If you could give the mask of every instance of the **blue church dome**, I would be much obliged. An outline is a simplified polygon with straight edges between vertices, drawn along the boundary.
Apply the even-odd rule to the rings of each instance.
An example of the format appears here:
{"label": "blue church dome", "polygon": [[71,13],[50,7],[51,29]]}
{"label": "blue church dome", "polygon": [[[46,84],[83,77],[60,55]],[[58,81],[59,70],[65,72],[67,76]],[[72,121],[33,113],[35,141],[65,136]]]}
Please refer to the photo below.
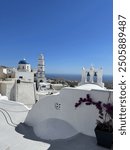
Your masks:
{"label": "blue church dome", "polygon": [[28,63],[27,63],[25,59],[21,60],[20,60],[18,64],[30,64]]}

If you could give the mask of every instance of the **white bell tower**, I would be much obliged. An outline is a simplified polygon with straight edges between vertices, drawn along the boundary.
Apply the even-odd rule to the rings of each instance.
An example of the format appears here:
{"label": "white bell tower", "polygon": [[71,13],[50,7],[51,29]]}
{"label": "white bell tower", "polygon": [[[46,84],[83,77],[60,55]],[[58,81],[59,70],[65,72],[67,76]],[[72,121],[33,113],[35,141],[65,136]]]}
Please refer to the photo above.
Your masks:
{"label": "white bell tower", "polygon": [[39,86],[39,82],[46,82],[45,71],[45,63],[43,54],[40,54],[39,59],[38,57],[38,62],[37,75],[37,82]]}

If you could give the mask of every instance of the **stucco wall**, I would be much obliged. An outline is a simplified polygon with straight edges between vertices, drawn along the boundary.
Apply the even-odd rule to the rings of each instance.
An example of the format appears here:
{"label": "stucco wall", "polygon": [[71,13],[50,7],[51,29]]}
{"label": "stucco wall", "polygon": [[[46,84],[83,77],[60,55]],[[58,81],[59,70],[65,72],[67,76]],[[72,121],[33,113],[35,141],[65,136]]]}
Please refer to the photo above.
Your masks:
{"label": "stucco wall", "polygon": [[1,81],[0,84],[0,91],[2,95],[5,95],[9,98],[7,99],[14,100],[15,100],[15,81]]}
{"label": "stucco wall", "polygon": [[34,104],[35,102],[35,86],[33,82],[23,82],[21,81],[20,83],[16,83],[16,101],[26,104]]}
{"label": "stucco wall", "polygon": [[0,93],[3,95],[7,95],[5,94],[6,92],[6,85],[5,84],[1,84],[4,82],[0,81]]}
{"label": "stucco wall", "polygon": [[22,79],[26,81],[34,82],[34,73],[32,72],[24,72],[16,71],[15,76],[18,80],[20,76],[24,78]]}
{"label": "stucco wall", "polygon": [[32,82],[23,82],[17,83],[16,80],[12,80],[14,81],[1,81],[0,84],[0,92],[2,95],[6,95],[8,98],[9,99],[11,100],[20,102],[26,104],[34,104],[35,102],[36,97],[34,96],[36,96],[35,91],[35,84]]}
{"label": "stucco wall", "polygon": [[87,106],[83,104],[77,108],[75,108],[75,103],[78,102],[79,98],[81,97],[85,98],[86,96],[86,94],[90,94],[90,97],[94,99],[96,101],[100,100],[104,102],[107,102],[109,96],[109,92],[111,94],[110,97],[111,102],[112,102],[113,96],[112,97],[113,93],[111,90],[111,93],[106,90],[107,91],[95,90],[90,90],[90,91],[72,88],[66,88],[62,89],[59,95],[53,95],[46,97],[45,97],[35,104],[28,114],[26,118],[25,123],[29,125],[34,127],[34,128],[39,124],[43,122],[49,118],[55,118],[63,120],[70,124],[75,129],[79,132],[92,136],[95,136],[94,131],[94,129],[96,125],[96,120],[98,117],[98,110],[94,109],[96,108],[92,106]]}
{"label": "stucco wall", "polygon": [[0,67],[0,79],[5,79],[6,77],[7,72],[6,74],[7,70],[8,69]]}

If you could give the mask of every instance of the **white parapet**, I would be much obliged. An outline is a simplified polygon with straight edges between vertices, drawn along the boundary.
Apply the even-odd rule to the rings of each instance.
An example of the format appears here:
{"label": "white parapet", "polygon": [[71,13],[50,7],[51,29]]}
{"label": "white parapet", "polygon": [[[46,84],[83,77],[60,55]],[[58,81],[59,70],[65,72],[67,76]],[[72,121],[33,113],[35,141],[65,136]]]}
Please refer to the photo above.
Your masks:
{"label": "white parapet", "polygon": [[92,66],[91,65],[89,73],[90,75],[90,81],[88,82],[93,83],[94,81],[94,67]]}
{"label": "white parapet", "polygon": [[62,139],[70,137],[77,133],[81,133],[92,136],[95,136],[94,131],[94,129],[96,125],[96,121],[98,117],[98,110],[94,108],[96,107],[91,106],[87,106],[84,104],[77,108],[75,108],[75,103],[78,102],[78,101],[80,97],[85,98],[88,93],[92,99],[96,101],[108,102],[108,96],[110,101],[112,104],[113,98],[113,91],[106,90],[101,88],[101,87],[97,90],[95,85],[93,90],[93,86],[91,86],[91,89],[81,88],[66,88],[62,89],[58,95],[53,95],[45,97],[36,103],[33,107],[29,112],[26,118],[25,123],[33,127],[35,134],[39,137],[45,139],[58,139],[58,138]]}

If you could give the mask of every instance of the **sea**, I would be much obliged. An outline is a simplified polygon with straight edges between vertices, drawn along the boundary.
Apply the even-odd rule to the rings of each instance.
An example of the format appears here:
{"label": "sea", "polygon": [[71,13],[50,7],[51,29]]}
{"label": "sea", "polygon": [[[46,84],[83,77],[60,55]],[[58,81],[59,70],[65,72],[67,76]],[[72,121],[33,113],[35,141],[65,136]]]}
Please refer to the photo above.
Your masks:
{"label": "sea", "polygon": [[[55,79],[61,79],[75,81],[81,81],[81,75],[79,74],[46,74],[47,79],[48,78]],[[113,81],[113,75],[103,75],[103,82],[108,82],[112,83]]]}

